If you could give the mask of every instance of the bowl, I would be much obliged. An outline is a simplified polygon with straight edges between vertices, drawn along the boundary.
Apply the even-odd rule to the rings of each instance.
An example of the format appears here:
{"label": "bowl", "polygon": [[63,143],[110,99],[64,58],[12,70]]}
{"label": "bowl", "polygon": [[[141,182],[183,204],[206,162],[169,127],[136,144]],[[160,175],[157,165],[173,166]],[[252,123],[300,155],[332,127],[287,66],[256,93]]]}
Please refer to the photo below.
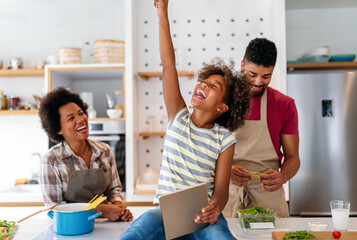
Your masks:
{"label": "bowl", "polygon": [[3,220],[0,220],[0,239],[3,240],[12,240],[14,237],[19,228],[19,226],[16,222]]}
{"label": "bowl", "polygon": [[302,57],[306,57],[319,56],[328,56],[329,54],[329,47],[327,46],[323,46],[321,47],[315,48],[305,53],[304,53]]}
{"label": "bowl", "polygon": [[120,118],[122,115],[123,110],[121,109],[107,109],[107,114],[109,118]]}
{"label": "bowl", "polygon": [[354,60],[356,55],[354,54],[341,54],[337,55],[332,55],[330,59],[331,62],[338,62],[343,61],[341,62],[348,61],[352,61]]}
{"label": "bowl", "polygon": [[312,231],[327,231],[328,227],[328,224],[327,223],[317,222],[308,222],[308,226],[311,232]]}

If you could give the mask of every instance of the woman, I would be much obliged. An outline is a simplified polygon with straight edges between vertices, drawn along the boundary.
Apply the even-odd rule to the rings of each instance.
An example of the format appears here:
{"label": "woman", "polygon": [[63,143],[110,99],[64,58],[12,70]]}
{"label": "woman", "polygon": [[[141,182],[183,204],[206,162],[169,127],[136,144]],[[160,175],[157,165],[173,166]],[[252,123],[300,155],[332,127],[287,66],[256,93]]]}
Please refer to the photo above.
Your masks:
{"label": "woman", "polygon": [[89,133],[88,127],[87,106],[78,95],[70,92],[63,87],[59,87],[49,93],[42,99],[39,111],[42,126],[50,139],[58,144],[49,149],[42,159],[40,175],[44,201],[46,205],[57,203],[89,202],[96,194],[100,195],[103,194],[107,197],[108,203],[99,205],[94,212],[102,212],[102,216],[107,218],[111,221],[132,221],[133,217],[131,212],[122,204],[121,190],[122,186],[119,178],[113,153],[108,144],[88,139]]}

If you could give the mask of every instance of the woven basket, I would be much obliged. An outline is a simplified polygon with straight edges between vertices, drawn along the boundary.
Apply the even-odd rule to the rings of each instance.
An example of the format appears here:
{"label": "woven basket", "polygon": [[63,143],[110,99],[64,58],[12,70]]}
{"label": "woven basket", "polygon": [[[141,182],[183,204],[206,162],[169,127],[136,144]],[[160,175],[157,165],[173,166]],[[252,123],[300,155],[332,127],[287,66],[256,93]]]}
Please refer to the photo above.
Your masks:
{"label": "woven basket", "polygon": [[96,40],[94,43],[94,63],[124,63],[125,61],[125,46],[124,41],[114,40]]}
{"label": "woven basket", "polygon": [[60,64],[80,64],[81,62],[81,50],[82,49],[78,48],[62,47],[64,48],[60,48],[59,59]]}

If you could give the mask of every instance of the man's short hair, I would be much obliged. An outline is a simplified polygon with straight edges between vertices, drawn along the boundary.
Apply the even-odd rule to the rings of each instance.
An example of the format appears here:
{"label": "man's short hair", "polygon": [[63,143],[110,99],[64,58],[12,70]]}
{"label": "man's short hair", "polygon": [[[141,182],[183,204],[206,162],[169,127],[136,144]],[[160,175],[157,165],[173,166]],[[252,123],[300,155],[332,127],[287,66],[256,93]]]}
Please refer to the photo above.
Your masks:
{"label": "man's short hair", "polygon": [[264,67],[268,67],[275,66],[276,61],[277,57],[277,50],[275,44],[271,41],[270,41],[265,38],[256,38],[252,40],[251,40],[248,45],[245,52],[244,59],[244,63],[248,63],[251,62],[257,65],[263,65]]}

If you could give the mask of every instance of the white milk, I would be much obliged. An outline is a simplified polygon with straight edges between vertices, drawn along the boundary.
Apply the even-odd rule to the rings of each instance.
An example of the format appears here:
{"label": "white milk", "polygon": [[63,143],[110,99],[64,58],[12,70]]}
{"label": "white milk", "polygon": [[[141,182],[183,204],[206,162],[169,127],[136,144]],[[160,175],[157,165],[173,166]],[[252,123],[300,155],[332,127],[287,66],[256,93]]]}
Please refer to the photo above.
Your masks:
{"label": "white milk", "polygon": [[333,223],[335,230],[347,230],[349,215],[349,211],[348,209],[336,208],[334,209],[332,209],[332,217]]}

